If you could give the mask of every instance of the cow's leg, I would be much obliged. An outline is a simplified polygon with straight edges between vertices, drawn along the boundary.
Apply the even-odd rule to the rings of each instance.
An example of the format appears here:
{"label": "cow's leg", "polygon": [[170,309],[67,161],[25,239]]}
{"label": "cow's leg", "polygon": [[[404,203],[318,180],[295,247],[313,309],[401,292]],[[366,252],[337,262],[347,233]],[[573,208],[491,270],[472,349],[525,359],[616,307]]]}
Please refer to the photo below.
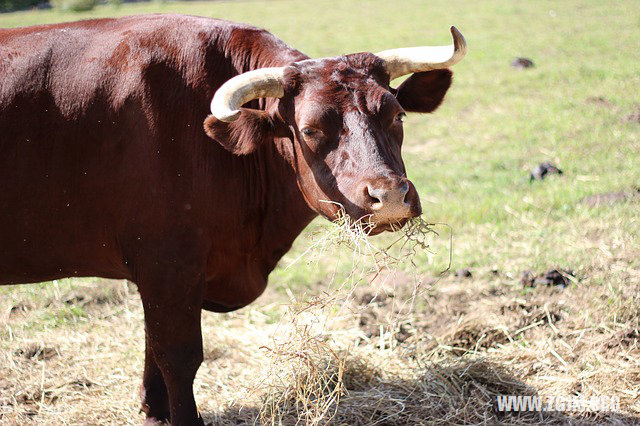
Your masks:
{"label": "cow's leg", "polygon": [[146,425],[161,424],[170,421],[170,414],[168,394],[162,373],[155,360],[150,344],[148,335],[147,333],[145,348],[145,363],[143,379],[140,389],[140,395],[142,406],[142,411],[146,413],[147,418],[145,422]]}
{"label": "cow's leg", "polygon": [[[148,378],[150,384],[158,384],[160,379],[155,368],[160,370],[167,392],[171,424],[175,426],[182,425],[202,425],[203,422],[197,411],[192,388],[194,378],[203,358],[200,321],[204,282],[202,278],[185,280],[185,276],[165,272],[155,280],[141,280],[138,284],[144,309],[147,341],[156,364],[146,362],[144,384]],[[150,406],[151,411],[157,409],[160,420],[168,414],[159,407]],[[150,397],[160,399],[162,388],[151,386],[157,393]],[[155,417],[148,417],[148,421],[155,421]]]}

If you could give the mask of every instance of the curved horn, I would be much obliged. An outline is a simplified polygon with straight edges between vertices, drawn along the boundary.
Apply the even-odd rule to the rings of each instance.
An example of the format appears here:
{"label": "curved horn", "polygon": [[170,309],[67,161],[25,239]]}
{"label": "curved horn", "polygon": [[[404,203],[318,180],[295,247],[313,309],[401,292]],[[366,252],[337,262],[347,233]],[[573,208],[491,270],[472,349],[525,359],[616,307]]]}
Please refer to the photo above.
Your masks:
{"label": "curved horn", "polygon": [[465,39],[455,26],[451,26],[451,32],[453,39],[453,44],[448,46],[429,46],[393,49],[383,51],[375,54],[379,57],[385,60],[387,69],[391,80],[410,73],[447,68],[457,63],[465,56],[467,48]]}
{"label": "curved horn", "polygon": [[272,68],[263,68],[247,72],[234,77],[223,84],[216,92],[211,102],[211,113],[218,119],[225,122],[231,122],[236,120],[239,116],[240,112],[239,108],[244,104],[254,99],[269,97],[275,97],[280,98],[285,95],[282,80],[284,72],[284,67],[276,67]]}

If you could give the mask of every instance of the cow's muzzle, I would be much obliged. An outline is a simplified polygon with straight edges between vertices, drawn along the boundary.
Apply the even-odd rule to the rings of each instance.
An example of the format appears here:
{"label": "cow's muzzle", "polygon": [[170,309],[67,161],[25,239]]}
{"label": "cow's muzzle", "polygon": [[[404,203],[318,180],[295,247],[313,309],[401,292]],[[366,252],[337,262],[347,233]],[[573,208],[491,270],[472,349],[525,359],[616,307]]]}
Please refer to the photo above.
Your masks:
{"label": "cow's muzzle", "polygon": [[414,185],[407,179],[403,177],[388,177],[364,180],[359,186],[358,203],[370,216],[370,221],[384,227],[384,225],[392,225],[389,229],[398,228],[401,226],[409,219],[420,215],[422,211],[420,201]]}

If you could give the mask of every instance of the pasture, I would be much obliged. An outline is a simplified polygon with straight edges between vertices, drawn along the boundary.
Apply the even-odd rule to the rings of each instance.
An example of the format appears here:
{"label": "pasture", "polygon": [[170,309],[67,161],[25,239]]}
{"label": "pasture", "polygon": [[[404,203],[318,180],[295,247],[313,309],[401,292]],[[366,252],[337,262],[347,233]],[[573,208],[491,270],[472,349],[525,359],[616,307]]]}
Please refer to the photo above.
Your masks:
{"label": "pasture", "polygon": [[[200,15],[249,23],[266,28],[292,46],[313,57],[427,44],[449,44],[449,25],[456,25],[467,39],[469,54],[454,70],[454,82],[442,106],[431,115],[408,114],[403,154],[409,176],[420,192],[425,218],[439,234],[428,236],[429,250],[410,244],[401,250],[398,244],[376,264],[362,244],[359,251],[321,238],[333,229],[322,219],[314,220],[272,274],[265,294],[253,305],[230,314],[202,313],[205,357],[195,382],[196,400],[205,420],[215,425],[254,424],[332,424],[341,425],[605,423],[634,424],[640,422],[640,54],[640,9],[635,1],[437,1],[280,1],[128,3],[119,7],[101,6],[89,13],[35,11],[0,14],[0,28],[101,17],[158,12]],[[144,362],[144,318],[134,284],[86,277],[24,286],[0,286],[0,424],[141,424],[138,390]],[[620,400],[619,412],[538,412],[500,413],[495,406],[497,394],[554,396],[617,396]],[[556,164],[564,173],[532,181],[529,173],[544,160]],[[529,57],[536,66],[521,70],[510,66],[515,57]],[[383,235],[369,239],[378,248],[390,245],[399,236]],[[547,280],[538,278],[553,269],[563,272]]]}

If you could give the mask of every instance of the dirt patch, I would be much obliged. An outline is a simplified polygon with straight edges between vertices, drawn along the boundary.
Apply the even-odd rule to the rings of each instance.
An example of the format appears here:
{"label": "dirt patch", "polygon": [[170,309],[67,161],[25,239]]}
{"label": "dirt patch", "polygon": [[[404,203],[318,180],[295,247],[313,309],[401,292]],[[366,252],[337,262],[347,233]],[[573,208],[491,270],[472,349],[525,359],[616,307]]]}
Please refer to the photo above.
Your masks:
{"label": "dirt patch", "polygon": [[36,308],[36,304],[30,300],[23,300],[25,301],[20,301],[13,305],[10,309],[9,317],[11,318],[18,315],[26,313]]}
{"label": "dirt patch", "polygon": [[110,285],[104,286],[99,283],[90,287],[83,288],[78,291],[72,291],[59,298],[50,298],[47,302],[47,306],[55,306],[60,304],[78,306],[84,307],[97,306],[109,304],[119,304],[123,302],[126,294],[119,285],[118,281],[113,281]]}
{"label": "dirt patch", "polygon": [[[388,372],[381,371],[379,375],[375,375],[362,386],[344,396],[331,424],[340,425],[350,424],[365,425],[377,424],[392,425],[427,424],[485,424],[498,423],[501,414],[481,408],[494,406],[496,395],[509,394],[534,395],[536,390],[525,384],[511,372],[496,364],[481,360],[453,363],[431,363],[425,368],[418,370],[419,374],[406,377],[393,368]],[[539,413],[501,417],[511,418],[511,422],[523,424],[531,423]],[[367,369],[372,368],[372,362],[367,362],[362,365]],[[465,406],[465,410],[457,410],[461,403]],[[545,414],[544,419],[550,420],[553,416]]]}
{"label": "dirt patch", "polygon": [[[494,284],[483,286],[481,290],[473,287],[473,281],[463,282],[456,277],[451,277],[421,292],[412,292],[409,277],[393,272],[386,281],[395,283],[393,287],[364,287],[354,292],[354,301],[359,313],[358,326],[366,338],[360,341],[358,345],[387,344],[390,337],[398,345],[410,347],[416,346],[426,353],[446,352],[450,356],[462,356],[510,344],[524,333],[540,327],[553,327],[565,317],[562,304],[546,298],[570,281],[567,277],[573,272],[553,269],[538,276],[531,274],[531,282],[540,287],[543,291],[525,298],[510,296],[504,287]],[[421,312],[420,316],[411,315],[408,306]],[[407,298],[414,298],[410,305],[406,304]]]}
{"label": "dirt patch", "polygon": [[470,269],[466,268],[461,268],[463,269],[460,269],[455,272],[455,276],[459,278],[472,278],[473,275]]}
{"label": "dirt patch", "polygon": [[[390,333],[397,342],[404,342],[416,332],[410,321],[398,321],[400,317],[410,312],[416,299],[422,296],[426,289],[427,285],[420,285],[422,278],[413,276],[401,270],[382,271],[369,277],[370,286],[358,286],[353,293],[352,299],[355,304],[354,309],[360,312],[358,324],[367,338],[381,337],[381,333]],[[426,279],[429,283],[434,280]]]}
{"label": "dirt patch", "polygon": [[530,271],[526,271],[524,272],[520,281],[522,285],[526,287],[549,286],[556,286],[564,288],[569,286],[572,282],[576,282],[578,281],[573,270],[563,269],[551,269],[543,273],[537,275]]}
{"label": "dirt patch", "polygon": [[516,321],[515,324],[514,333],[518,334],[526,328],[538,323],[554,324],[562,320],[564,316],[562,310],[562,306],[556,303],[549,303],[545,298],[541,297],[537,299],[528,300],[524,299],[513,299],[500,307],[500,313]]}
{"label": "dirt patch", "polygon": [[93,386],[95,385],[92,381],[85,379],[77,379],[70,382],[69,385],[75,389],[80,390],[87,390]]}
{"label": "dirt patch", "polygon": [[635,105],[632,110],[631,112],[624,116],[623,121],[629,123],[640,123],[640,105]]}
{"label": "dirt patch", "polygon": [[506,298],[502,296],[493,298],[490,303],[487,299],[482,302],[471,303],[469,314],[461,315],[457,322],[448,324],[440,329],[428,328],[420,331],[432,333],[434,340],[428,345],[431,350],[435,350],[437,345],[444,345],[449,354],[459,356],[471,353],[475,354],[481,351],[512,343],[517,340],[528,331],[542,327],[553,327],[564,318],[561,305],[554,303],[550,303],[545,299],[522,299]]}
{"label": "dirt patch", "polygon": [[626,328],[628,329],[621,330],[613,334],[605,343],[606,348],[610,349],[621,350],[626,350],[632,348],[638,348],[640,344],[640,331],[636,328]]}
{"label": "dirt patch", "polygon": [[59,399],[56,394],[52,391],[48,390],[43,390],[39,388],[33,389],[27,389],[22,393],[16,396],[16,401],[23,405],[30,406],[36,409],[36,414],[38,405],[45,404],[55,404]]}
{"label": "dirt patch", "polygon": [[611,192],[592,195],[584,198],[579,202],[591,208],[613,205],[617,203],[637,201],[640,200],[640,188],[636,188],[626,191]]}
{"label": "dirt patch", "polygon": [[523,57],[517,57],[519,58],[515,58],[511,63],[511,66],[516,69],[521,70],[522,70],[535,67],[534,63],[531,59]]}
{"label": "dirt patch", "polygon": [[614,104],[603,96],[593,96],[595,97],[590,97],[586,99],[586,102],[590,104],[602,107],[609,108],[614,107]]}
{"label": "dirt patch", "polygon": [[476,352],[480,350],[485,350],[492,347],[509,342],[508,330],[505,327],[498,324],[493,324],[489,321],[479,318],[473,318],[456,325],[448,336],[444,336],[444,342],[451,347],[451,353],[457,355],[462,355],[471,352]]}
{"label": "dirt patch", "polygon": [[42,361],[47,360],[59,356],[59,351],[55,348],[46,346],[40,343],[34,343],[25,347],[18,349],[14,351],[14,355],[25,359]]}

